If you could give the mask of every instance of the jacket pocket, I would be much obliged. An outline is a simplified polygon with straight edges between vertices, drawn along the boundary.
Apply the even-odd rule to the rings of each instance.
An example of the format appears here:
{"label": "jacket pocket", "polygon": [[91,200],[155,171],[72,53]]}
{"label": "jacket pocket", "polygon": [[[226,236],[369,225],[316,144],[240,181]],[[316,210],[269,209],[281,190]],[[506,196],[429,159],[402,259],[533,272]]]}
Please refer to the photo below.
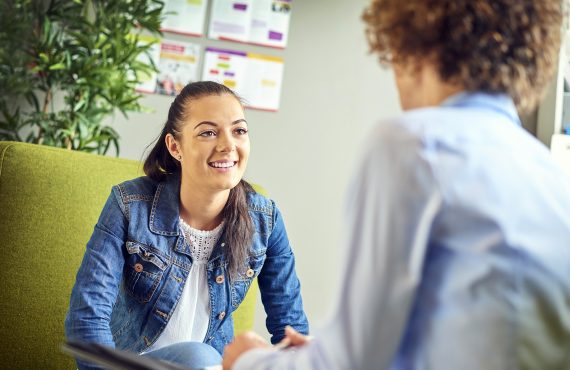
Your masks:
{"label": "jacket pocket", "polygon": [[253,256],[248,259],[248,263],[246,267],[241,271],[239,271],[237,278],[232,281],[231,290],[231,297],[232,305],[235,310],[243,300],[252,282],[259,274],[263,266],[265,259],[265,254]]}
{"label": "jacket pocket", "polygon": [[127,241],[126,247],[128,254],[124,272],[124,279],[125,291],[142,304],[150,301],[160,282],[164,271],[168,265],[164,258],[153,252],[152,247],[132,241]]}

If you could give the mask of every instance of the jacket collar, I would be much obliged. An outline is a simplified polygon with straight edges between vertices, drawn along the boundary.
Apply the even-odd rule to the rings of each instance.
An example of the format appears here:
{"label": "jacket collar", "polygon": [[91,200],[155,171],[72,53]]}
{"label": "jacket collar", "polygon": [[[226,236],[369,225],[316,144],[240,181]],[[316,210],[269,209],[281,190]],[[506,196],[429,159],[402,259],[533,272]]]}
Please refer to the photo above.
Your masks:
{"label": "jacket collar", "polygon": [[[149,227],[151,231],[157,234],[168,236],[180,236],[179,221],[180,213],[179,209],[180,205],[180,176],[176,175],[169,175],[165,181],[160,182],[155,193],[151,210],[149,223]],[[225,231],[224,231],[213,250],[209,260],[208,267],[213,268],[215,261],[223,255],[224,249],[228,247],[226,240]],[[184,242],[184,238],[179,238],[174,248],[178,252],[191,255],[189,246]]]}
{"label": "jacket collar", "polygon": [[157,234],[169,236],[175,236],[179,235],[179,226],[180,184],[180,177],[176,175],[169,175],[165,181],[160,182],[155,193],[151,210],[149,223],[149,227],[151,231]]}

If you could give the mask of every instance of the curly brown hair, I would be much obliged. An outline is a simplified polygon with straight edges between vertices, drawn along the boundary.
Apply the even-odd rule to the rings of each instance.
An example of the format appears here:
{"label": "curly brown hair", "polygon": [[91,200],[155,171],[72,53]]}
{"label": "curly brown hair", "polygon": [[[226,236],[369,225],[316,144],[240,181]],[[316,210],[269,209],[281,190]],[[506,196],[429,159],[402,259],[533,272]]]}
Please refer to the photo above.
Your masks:
{"label": "curly brown hair", "polygon": [[377,53],[381,64],[387,65],[428,60],[436,66],[442,81],[461,85],[468,91],[484,91],[492,93],[506,93],[510,95],[521,112],[527,112],[535,108],[555,70],[562,35],[562,0],[373,0],[361,16],[366,24],[366,35],[372,52]]}

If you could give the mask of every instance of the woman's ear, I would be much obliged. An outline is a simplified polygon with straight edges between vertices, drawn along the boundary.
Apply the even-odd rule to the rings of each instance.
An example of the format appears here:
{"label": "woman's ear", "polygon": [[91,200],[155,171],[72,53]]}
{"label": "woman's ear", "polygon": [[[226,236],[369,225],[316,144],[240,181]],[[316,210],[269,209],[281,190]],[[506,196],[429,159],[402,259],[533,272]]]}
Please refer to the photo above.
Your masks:
{"label": "woman's ear", "polygon": [[176,160],[181,161],[181,158],[182,159],[180,150],[179,145],[175,138],[172,134],[168,133],[165,137],[165,144],[169,152]]}

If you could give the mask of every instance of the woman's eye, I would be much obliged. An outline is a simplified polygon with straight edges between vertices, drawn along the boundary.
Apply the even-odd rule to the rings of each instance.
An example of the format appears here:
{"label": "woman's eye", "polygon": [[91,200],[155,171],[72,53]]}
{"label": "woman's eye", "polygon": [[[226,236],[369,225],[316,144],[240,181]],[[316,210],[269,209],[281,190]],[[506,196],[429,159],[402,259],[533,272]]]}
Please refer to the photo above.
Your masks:
{"label": "woman's eye", "polygon": [[204,131],[199,134],[199,136],[204,137],[208,137],[215,136],[215,132],[213,131]]}
{"label": "woman's eye", "polygon": [[234,131],[239,135],[243,135],[247,134],[248,130],[244,128],[238,128]]}

